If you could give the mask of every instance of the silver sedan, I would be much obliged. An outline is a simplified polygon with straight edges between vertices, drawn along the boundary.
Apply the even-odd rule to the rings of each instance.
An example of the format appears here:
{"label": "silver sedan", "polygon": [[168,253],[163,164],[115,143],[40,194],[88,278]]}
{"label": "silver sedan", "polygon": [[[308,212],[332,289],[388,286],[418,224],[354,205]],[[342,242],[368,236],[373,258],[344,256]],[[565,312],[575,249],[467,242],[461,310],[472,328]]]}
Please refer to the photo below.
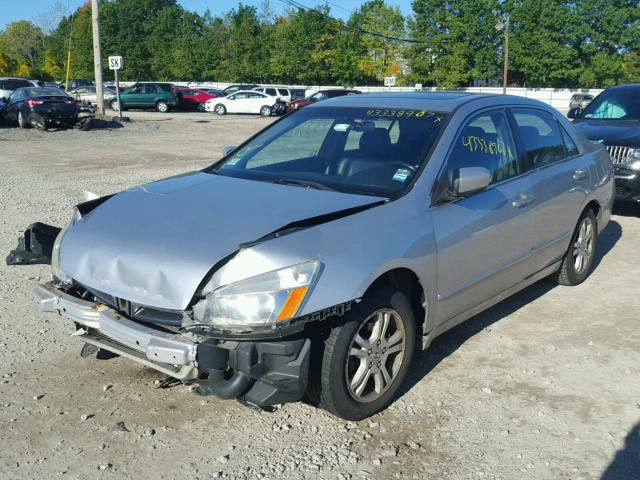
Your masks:
{"label": "silver sedan", "polygon": [[518,97],[445,93],[351,95],[319,102],[280,119],[238,147],[228,147],[223,158],[207,169],[158,181],[77,205],[70,225],[57,234],[51,260],[54,281],[36,287],[33,294],[43,310],[58,312],[74,321],[86,355],[100,348],[152,367],[180,381],[198,383],[197,394],[238,399],[260,407],[307,399],[344,419],[363,419],[392,403],[418,349],[426,349],[437,335],[544,277],[567,286],[584,282],[592,268],[598,234],[609,221],[614,190],[610,159],[602,146],[587,140],[557,111],[536,101]]}

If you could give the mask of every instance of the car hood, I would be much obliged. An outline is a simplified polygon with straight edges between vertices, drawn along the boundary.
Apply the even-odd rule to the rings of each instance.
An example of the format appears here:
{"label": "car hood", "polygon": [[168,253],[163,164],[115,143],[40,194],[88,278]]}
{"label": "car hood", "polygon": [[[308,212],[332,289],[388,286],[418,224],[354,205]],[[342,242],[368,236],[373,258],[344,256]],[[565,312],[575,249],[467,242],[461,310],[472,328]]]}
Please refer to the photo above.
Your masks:
{"label": "car hood", "polygon": [[240,244],[253,242],[291,223],[379,202],[381,198],[328,191],[323,191],[196,172],[163,180],[127,190],[109,198],[68,229],[60,246],[60,267],[64,273],[86,287],[140,304],[165,309],[185,309],[208,272],[219,262],[237,251]]}
{"label": "car hood", "polygon": [[640,147],[640,122],[635,121],[615,120],[598,120],[579,119],[573,122],[575,127],[589,139],[593,141],[601,141],[605,145],[636,146]]}

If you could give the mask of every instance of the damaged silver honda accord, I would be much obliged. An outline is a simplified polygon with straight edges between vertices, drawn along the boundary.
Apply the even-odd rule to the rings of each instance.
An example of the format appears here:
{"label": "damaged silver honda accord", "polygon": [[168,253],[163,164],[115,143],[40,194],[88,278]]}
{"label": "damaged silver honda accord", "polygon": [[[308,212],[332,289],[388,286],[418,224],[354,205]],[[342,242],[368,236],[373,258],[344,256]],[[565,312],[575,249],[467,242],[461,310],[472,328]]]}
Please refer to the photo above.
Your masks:
{"label": "damaged silver honda accord", "polygon": [[210,167],[78,204],[67,228],[34,227],[7,260],[20,264],[51,256],[53,281],[33,288],[34,296],[42,311],[57,312],[74,322],[77,337],[90,346],[139,362],[182,382],[197,384],[196,393],[243,401],[261,408],[307,398],[343,419],[363,419],[387,407],[397,394],[417,348],[427,349],[434,337],[545,276],[565,285],[577,285],[590,274],[598,233],[608,223],[614,190],[611,164],[604,148],[583,138],[556,110],[533,100],[507,96],[411,93],[345,96],[311,105],[273,123]]}

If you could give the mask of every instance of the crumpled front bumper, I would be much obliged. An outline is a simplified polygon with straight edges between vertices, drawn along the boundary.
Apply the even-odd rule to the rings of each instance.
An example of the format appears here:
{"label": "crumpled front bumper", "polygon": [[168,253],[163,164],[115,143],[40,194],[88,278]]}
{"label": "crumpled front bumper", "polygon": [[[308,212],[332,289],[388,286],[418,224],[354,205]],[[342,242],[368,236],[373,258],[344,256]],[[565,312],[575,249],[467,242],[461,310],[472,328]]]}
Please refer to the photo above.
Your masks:
{"label": "crumpled front bumper", "polygon": [[32,289],[33,296],[41,311],[57,313],[72,320],[81,327],[76,333],[86,342],[148,366],[180,380],[195,379],[198,375],[198,369],[196,364],[197,344],[185,337],[150,328],[125,318],[114,310],[102,304],[86,301],[67,294],[50,284],[41,284]]}
{"label": "crumpled front bumper", "polygon": [[[52,283],[34,286],[32,293],[41,311],[58,313],[74,322],[78,328],[76,333],[83,341],[150,367],[182,381],[194,381],[200,385],[196,392],[202,395],[215,395],[223,399],[240,398],[252,404],[262,407],[300,400],[306,389],[310,358],[311,340],[302,335],[273,340],[225,341],[223,346],[213,339],[195,337],[191,338],[143,325],[124,317],[120,313],[106,305],[81,299],[63,292]],[[226,371],[233,371],[231,379],[225,377]]]}

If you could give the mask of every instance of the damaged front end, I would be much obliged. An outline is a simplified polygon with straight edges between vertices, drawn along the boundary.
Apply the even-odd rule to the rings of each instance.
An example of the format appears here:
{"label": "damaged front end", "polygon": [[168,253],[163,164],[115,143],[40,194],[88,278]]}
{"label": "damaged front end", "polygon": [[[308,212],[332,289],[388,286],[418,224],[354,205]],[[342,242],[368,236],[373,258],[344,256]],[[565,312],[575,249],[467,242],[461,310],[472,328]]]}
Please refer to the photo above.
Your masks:
{"label": "damaged front end", "polygon": [[[69,226],[63,229],[39,224],[31,225],[7,260],[9,264],[51,263],[53,281],[33,288],[33,296],[42,311],[56,313],[74,322],[74,334],[85,343],[84,354],[110,352],[145,365],[183,383],[197,384],[196,393],[227,399],[236,398],[261,408],[300,400],[306,391],[312,343],[324,318],[345,314],[351,303],[328,308],[322,303],[311,311],[307,303],[324,271],[324,263],[312,256],[264,256],[261,263],[246,264],[247,255],[264,243],[286,238],[306,229],[352,215],[384,203],[371,197],[312,191],[256,181],[257,197],[269,198],[260,211],[236,185],[242,180],[194,172],[104,197],[85,195],[85,201],[76,206]],[[207,208],[193,209],[193,204],[215,207],[223,197],[229,206],[223,215],[212,216]],[[321,195],[323,202],[307,200]],[[234,271],[226,269],[235,262]]]}
{"label": "damaged front end", "polygon": [[129,318],[117,309],[102,302],[89,291],[76,286],[65,291],[61,285],[49,283],[36,286],[33,290],[33,296],[42,312],[56,312],[74,322],[77,336],[86,343],[132,360],[161,372],[182,382],[199,384],[195,392],[204,395],[214,395],[224,399],[238,398],[259,407],[263,407],[300,400],[306,389],[311,344],[308,338],[292,336],[285,339],[241,341],[199,335],[169,324],[148,323]]}

